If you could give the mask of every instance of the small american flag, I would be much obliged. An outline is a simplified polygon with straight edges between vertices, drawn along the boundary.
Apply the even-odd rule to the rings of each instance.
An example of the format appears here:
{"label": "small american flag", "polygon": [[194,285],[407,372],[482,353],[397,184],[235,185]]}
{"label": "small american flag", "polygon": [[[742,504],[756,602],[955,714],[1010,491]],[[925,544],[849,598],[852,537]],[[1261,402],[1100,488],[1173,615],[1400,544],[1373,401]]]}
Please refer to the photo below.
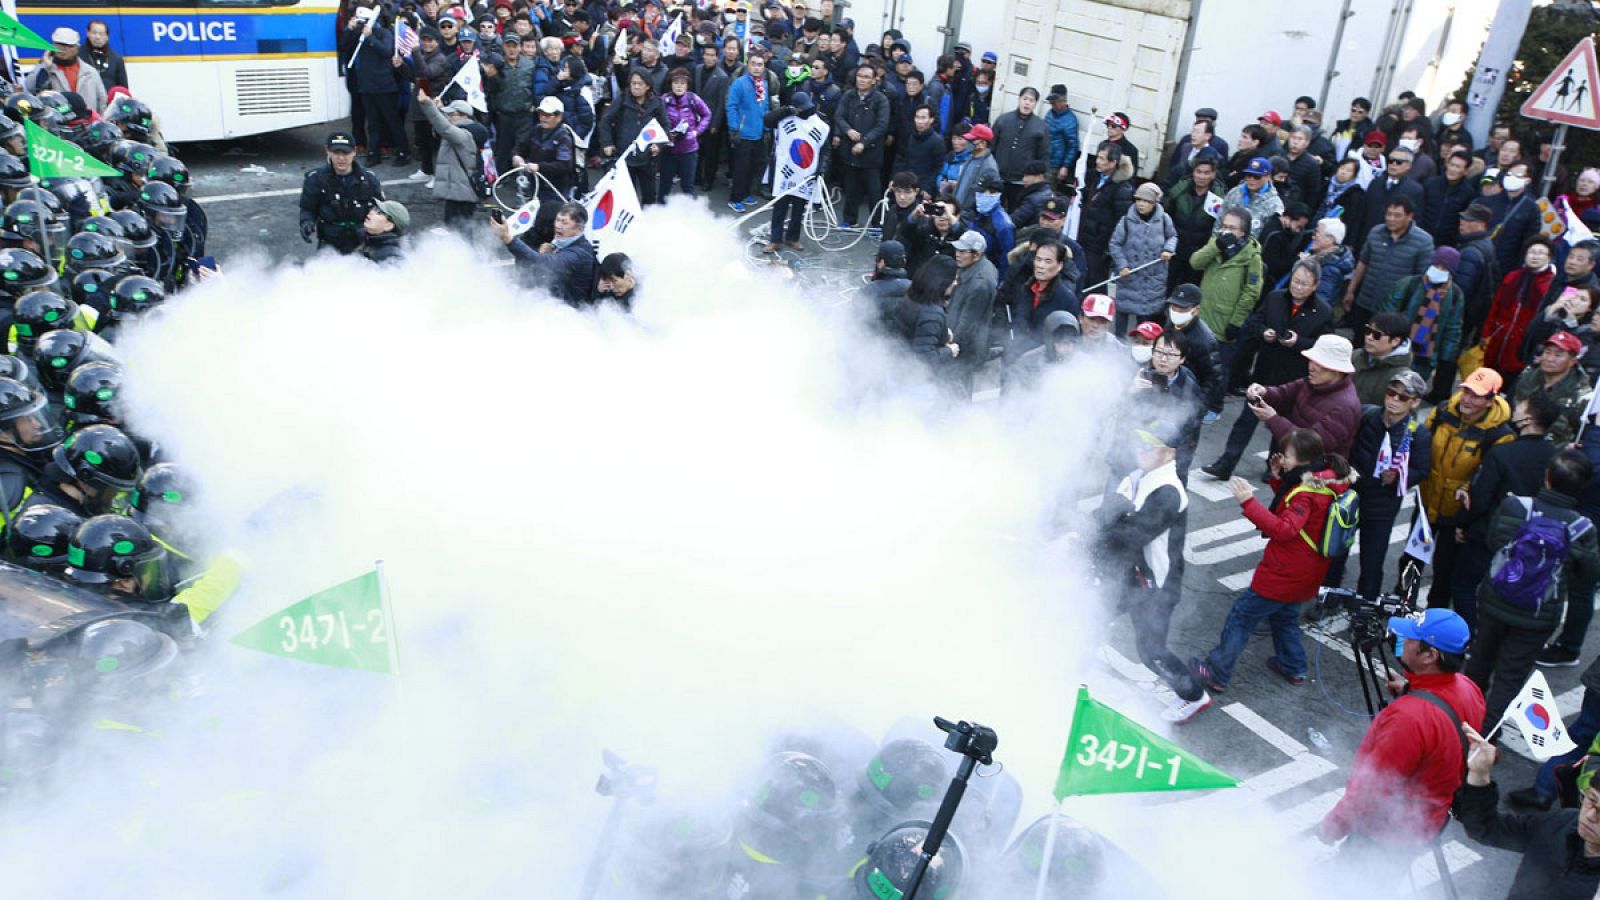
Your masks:
{"label": "small american flag", "polygon": [[397,20],[395,31],[395,42],[396,52],[402,56],[409,56],[419,45],[419,36],[416,30],[410,27],[402,20]]}
{"label": "small american flag", "polygon": [[[1409,461],[1412,450],[1414,428],[1408,427],[1400,442],[1399,448],[1395,452],[1392,458],[1391,466],[1397,470],[1398,476],[1396,480],[1397,494],[1402,497],[1406,494],[1407,488]],[[1386,434],[1385,440],[1389,439]]]}

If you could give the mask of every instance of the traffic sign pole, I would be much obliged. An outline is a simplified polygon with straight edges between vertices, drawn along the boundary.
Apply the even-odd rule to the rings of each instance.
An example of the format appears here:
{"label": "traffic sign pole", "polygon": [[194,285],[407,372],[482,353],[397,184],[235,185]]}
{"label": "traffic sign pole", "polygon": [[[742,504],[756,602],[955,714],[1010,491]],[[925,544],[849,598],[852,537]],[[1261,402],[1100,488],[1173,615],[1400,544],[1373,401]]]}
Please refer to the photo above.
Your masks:
{"label": "traffic sign pole", "polygon": [[1560,158],[1564,150],[1569,126],[1563,122],[1556,128],[1553,136],[1549,161],[1545,164],[1538,196],[1549,198],[1556,179]]}

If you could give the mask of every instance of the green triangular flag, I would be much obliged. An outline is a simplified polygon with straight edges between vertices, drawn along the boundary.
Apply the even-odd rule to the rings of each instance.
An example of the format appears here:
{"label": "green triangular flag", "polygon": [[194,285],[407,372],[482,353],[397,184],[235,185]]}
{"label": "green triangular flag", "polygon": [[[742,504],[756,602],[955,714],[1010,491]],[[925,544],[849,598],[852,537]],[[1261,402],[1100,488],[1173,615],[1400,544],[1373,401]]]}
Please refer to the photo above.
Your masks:
{"label": "green triangular flag", "polygon": [[389,626],[382,602],[378,574],[373,571],[310,596],[269,617],[234,637],[232,643],[241,647],[310,663],[384,673],[390,671]]}
{"label": "green triangular flag", "polygon": [[1080,687],[1073,717],[1071,734],[1054,792],[1058,802],[1068,796],[1079,795],[1211,789],[1238,786],[1238,780],[1166,740],[1109,707],[1091,698],[1086,687]]}
{"label": "green triangular flag", "polygon": [[31,173],[41,178],[121,176],[121,172],[95,158],[76,145],[52,134],[28,119],[24,119]]}
{"label": "green triangular flag", "polygon": [[54,46],[15,18],[0,10],[0,45],[9,45],[48,51],[54,50]]}

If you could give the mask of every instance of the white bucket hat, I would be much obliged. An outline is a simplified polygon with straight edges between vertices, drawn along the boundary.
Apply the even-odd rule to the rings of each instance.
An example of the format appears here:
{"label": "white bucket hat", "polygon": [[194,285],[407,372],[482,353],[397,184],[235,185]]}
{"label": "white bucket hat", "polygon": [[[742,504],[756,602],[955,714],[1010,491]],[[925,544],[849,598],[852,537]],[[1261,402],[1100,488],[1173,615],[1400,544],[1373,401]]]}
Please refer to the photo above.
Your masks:
{"label": "white bucket hat", "polygon": [[1353,348],[1350,340],[1335,334],[1325,334],[1317,339],[1314,345],[1309,349],[1302,351],[1302,356],[1324,368],[1346,374],[1354,373],[1354,367],[1352,361]]}

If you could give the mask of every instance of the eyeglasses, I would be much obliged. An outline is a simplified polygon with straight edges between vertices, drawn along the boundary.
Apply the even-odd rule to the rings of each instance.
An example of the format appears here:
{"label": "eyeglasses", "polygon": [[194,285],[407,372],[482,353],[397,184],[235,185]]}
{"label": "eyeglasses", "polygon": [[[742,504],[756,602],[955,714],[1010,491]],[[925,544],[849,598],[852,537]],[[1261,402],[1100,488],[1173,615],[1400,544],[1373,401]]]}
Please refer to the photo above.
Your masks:
{"label": "eyeglasses", "polygon": [[1168,359],[1175,359],[1180,358],[1184,355],[1178,351],[1162,350],[1153,350],[1153,356]]}
{"label": "eyeglasses", "polygon": [[1365,329],[1365,334],[1370,337],[1379,338],[1386,338],[1395,337],[1375,328],[1369,327]]}
{"label": "eyeglasses", "polygon": [[1390,399],[1397,399],[1408,402],[1417,398],[1402,391],[1397,391],[1392,388],[1386,389],[1386,397]]}

